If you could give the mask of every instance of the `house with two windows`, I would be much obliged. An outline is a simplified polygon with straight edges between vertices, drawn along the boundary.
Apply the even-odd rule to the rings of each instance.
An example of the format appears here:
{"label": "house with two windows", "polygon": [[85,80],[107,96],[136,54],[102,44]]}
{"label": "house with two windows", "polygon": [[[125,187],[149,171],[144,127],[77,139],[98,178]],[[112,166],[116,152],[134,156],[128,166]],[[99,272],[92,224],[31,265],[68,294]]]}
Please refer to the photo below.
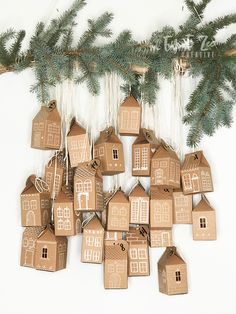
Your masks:
{"label": "house with two windows", "polygon": [[205,157],[202,151],[198,151],[193,153],[187,154],[185,155],[185,159],[181,171],[181,177],[184,195],[185,194],[204,193],[213,191],[213,185],[210,166]]}
{"label": "house with two windows", "polygon": [[98,158],[101,163],[101,169],[102,175],[113,175],[121,173],[125,171],[125,163],[124,158],[123,145],[121,141],[115,133],[114,127],[109,127],[104,130],[100,132],[100,136],[95,143],[94,148],[94,158]]}
{"label": "house with two windows", "polygon": [[148,195],[143,187],[140,182],[137,183],[129,193],[130,211],[130,223],[133,224],[149,224],[149,195]]}
{"label": "house with two windows", "polygon": [[169,295],[184,294],[188,293],[187,270],[187,265],[183,259],[177,251],[176,247],[172,246],[173,247],[167,247],[164,253],[160,259],[158,263],[158,271],[159,291],[165,294]]}
{"label": "house with two windows", "polygon": [[150,231],[150,247],[154,248],[155,247],[165,247],[172,246],[172,228],[168,227],[164,228],[151,228]]}
{"label": "house with two windows", "polygon": [[74,182],[74,210],[77,212],[95,211],[99,212],[103,211],[104,207],[103,200],[103,181],[98,161],[94,159],[90,162],[83,163],[78,166],[75,171]]}
{"label": "house with two windows", "polygon": [[81,257],[81,261],[87,263],[102,263],[104,258],[103,254],[104,248],[104,229],[97,215],[95,215],[85,226],[83,229],[82,244]]}

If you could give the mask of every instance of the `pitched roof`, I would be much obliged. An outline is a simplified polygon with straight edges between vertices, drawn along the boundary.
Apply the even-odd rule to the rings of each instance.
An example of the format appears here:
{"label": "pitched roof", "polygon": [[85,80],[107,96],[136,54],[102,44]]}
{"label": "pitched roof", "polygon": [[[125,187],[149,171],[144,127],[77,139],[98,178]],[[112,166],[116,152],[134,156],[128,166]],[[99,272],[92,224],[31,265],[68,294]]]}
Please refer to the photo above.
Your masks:
{"label": "pitched roof", "polygon": [[55,203],[64,203],[73,202],[73,194],[70,188],[69,188],[65,186],[64,186],[57,196],[55,200]]}
{"label": "pitched roof", "polygon": [[137,138],[134,142],[133,145],[138,144],[147,144],[149,143],[154,145],[158,145],[159,142],[158,141],[153,131],[149,129],[141,128],[139,134]]}
{"label": "pitched roof", "polygon": [[56,103],[57,102],[53,100],[47,105],[49,106],[41,106],[41,108],[34,118],[33,121],[41,120],[45,120],[47,119],[53,121],[51,120],[55,120],[55,122],[60,122],[61,120],[60,114],[59,113],[57,109]]}
{"label": "pitched roof", "polygon": [[32,176],[29,176],[26,182],[26,185],[21,194],[21,195],[28,194],[39,194],[39,191],[36,189],[35,184],[36,176],[34,175],[30,175]]}
{"label": "pitched roof", "polygon": [[164,253],[161,257],[159,261],[158,260],[158,265],[164,266],[167,265],[171,265],[186,264],[184,260],[182,258],[177,251],[176,247],[172,246],[173,247],[167,247]]}
{"label": "pitched roof", "polygon": [[160,145],[158,147],[152,158],[152,159],[165,158],[170,158],[177,159],[178,161],[178,157],[174,150],[162,140]]}
{"label": "pitched roof", "polygon": [[102,179],[102,177],[100,169],[100,161],[97,159],[93,159],[92,161],[88,162],[81,163],[76,169],[74,174],[75,180],[77,176],[78,177],[83,178],[92,177],[90,176],[96,177],[100,179]]}
{"label": "pitched roof", "polygon": [[84,129],[78,122],[77,122],[75,118],[73,118],[71,122],[71,125],[70,130],[67,135],[68,137],[72,136],[85,135],[86,133],[85,127]]}
{"label": "pitched roof", "polygon": [[38,240],[36,241],[44,241],[57,242],[58,239],[57,238],[55,235],[54,230],[50,227],[46,227],[38,237]]}
{"label": "pitched roof", "polygon": [[101,223],[99,218],[98,218],[96,214],[89,222],[85,225],[84,230],[104,230],[104,229]]}
{"label": "pitched roof", "polygon": [[46,227],[36,226],[32,227],[34,226],[30,227],[26,227],[23,233],[23,237],[27,236],[32,238],[34,239],[38,238],[38,237],[40,234],[45,228]]}
{"label": "pitched roof", "polygon": [[129,96],[128,96],[120,106],[121,107],[135,107],[140,108],[140,105],[138,101],[131,95]]}
{"label": "pitched roof", "polygon": [[110,200],[110,202],[115,203],[129,203],[129,202],[124,192],[120,190],[118,190],[113,196]]}
{"label": "pitched roof", "polygon": [[173,190],[169,188],[152,188],[150,191],[151,196],[151,200],[166,200],[164,199],[172,200],[172,194]]}
{"label": "pitched roof", "polygon": [[144,188],[139,181],[131,190],[129,194],[129,197],[149,197]]}
{"label": "pitched roof", "polygon": [[183,165],[181,171],[185,171],[197,169],[199,167],[209,167],[209,164],[205,158],[203,154],[203,151],[197,151],[197,152],[186,154],[185,157]]}
{"label": "pitched roof", "polygon": [[105,143],[118,143],[122,144],[121,140],[118,137],[115,133],[115,131],[113,127],[111,126],[100,132],[100,136],[99,137],[95,143],[95,145],[97,145]]}
{"label": "pitched roof", "polygon": [[211,206],[207,199],[204,196],[201,200],[193,210],[194,212],[203,211],[214,211],[214,210]]}

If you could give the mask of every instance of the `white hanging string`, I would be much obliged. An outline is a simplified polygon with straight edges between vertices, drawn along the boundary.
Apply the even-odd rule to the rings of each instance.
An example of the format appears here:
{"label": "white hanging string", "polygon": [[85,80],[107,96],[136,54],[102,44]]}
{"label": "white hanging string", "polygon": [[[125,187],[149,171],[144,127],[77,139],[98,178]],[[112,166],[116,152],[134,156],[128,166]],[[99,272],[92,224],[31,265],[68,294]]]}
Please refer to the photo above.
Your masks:
{"label": "white hanging string", "polygon": [[96,213],[94,212],[90,214],[89,215],[89,216],[85,218],[82,222],[81,227],[84,228],[86,227],[89,222],[93,219],[94,216],[95,218]]}

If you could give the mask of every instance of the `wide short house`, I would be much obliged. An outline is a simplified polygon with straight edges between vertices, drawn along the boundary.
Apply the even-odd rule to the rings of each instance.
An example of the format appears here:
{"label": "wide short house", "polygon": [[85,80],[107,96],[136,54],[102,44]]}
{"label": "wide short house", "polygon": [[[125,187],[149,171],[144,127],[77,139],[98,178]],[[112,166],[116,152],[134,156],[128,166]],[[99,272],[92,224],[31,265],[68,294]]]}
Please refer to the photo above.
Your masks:
{"label": "wide short house", "polygon": [[213,184],[212,180],[211,171],[209,164],[204,156],[202,151],[198,151],[193,153],[187,154],[185,155],[185,159],[181,171],[181,176],[184,195],[185,194],[204,193],[213,191]]}
{"label": "wide short house", "polygon": [[36,241],[34,267],[39,270],[54,271],[60,270],[66,268],[67,252],[67,238],[62,236],[55,236],[54,231],[49,225],[45,230],[41,233]]}
{"label": "wide short house", "polygon": [[187,266],[185,262],[181,256],[180,256],[175,247],[167,247],[166,250],[160,259],[158,263],[158,271],[159,287],[159,291],[168,295],[184,294],[188,292],[187,273]]}
{"label": "wide short house", "polygon": [[192,222],[192,195],[184,195],[182,189],[178,189],[173,191],[173,223],[176,224],[191,224]]}
{"label": "wide short house", "polygon": [[136,100],[132,95],[127,97],[121,105],[119,109],[118,122],[119,134],[123,135],[134,136],[139,134],[139,131],[141,123],[141,107],[137,100]]}
{"label": "wide short house", "polygon": [[173,224],[173,207],[172,190],[158,188],[160,189],[155,190],[151,190],[150,209],[150,228],[157,228],[161,229],[166,228],[171,228]]}
{"label": "wide short house", "polygon": [[27,179],[26,186],[21,194],[21,218],[22,226],[46,226],[50,222],[51,218],[51,204],[50,195],[48,192],[41,190],[37,190],[36,175],[32,175]]}
{"label": "wide short house", "polygon": [[103,262],[104,240],[104,229],[98,217],[95,215],[85,226],[83,230],[82,241],[81,260],[82,262],[91,263],[101,263]]}
{"label": "wide short house", "polygon": [[175,152],[167,145],[162,141],[156,151],[151,160],[151,186],[164,186],[172,188],[180,188],[180,162]]}
{"label": "wide short house", "polygon": [[150,231],[150,247],[154,248],[155,247],[165,247],[172,246],[172,228],[151,228]]}
{"label": "wide short house", "polygon": [[107,230],[110,231],[128,231],[129,229],[130,204],[126,196],[123,191],[119,190],[112,196],[108,204],[107,219]]}
{"label": "wide short house", "polygon": [[131,191],[129,195],[130,209],[130,223],[133,224],[149,224],[149,196],[145,191],[145,190],[141,184],[142,183],[138,183]]}
{"label": "wide short house", "polygon": [[153,131],[148,129],[142,128],[141,127],[139,134],[139,135],[132,145],[132,175],[135,176],[150,176],[151,170],[151,159],[158,145],[158,141]]}
{"label": "wide short house", "polygon": [[150,275],[149,250],[148,241],[147,237],[144,236],[140,233],[139,228],[131,228],[127,233],[127,241],[129,245],[128,262],[128,275],[131,276],[146,276]]}
{"label": "wide short house", "polygon": [[44,229],[44,227],[26,227],[23,233],[22,239],[21,254],[20,265],[26,267],[34,267],[35,246],[36,241],[38,237]]}
{"label": "wide short house", "polygon": [[204,197],[203,195],[201,200],[193,210],[192,214],[193,216],[192,229],[193,227],[193,239],[196,240],[216,240],[217,236],[216,233],[216,220],[215,211],[211,206],[205,196]]}
{"label": "wide short house", "polygon": [[104,289],[124,289],[128,288],[128,245],[126,241],[122,240],[116,241],[105,241],[105,249],[104,272]]}
{"label": "wide short house", "polygon": [[31,147],[38,149],[60,149],[61,141],[61,118],[59,113],[56,107],[56,101],[51,101],[48,106],[42,106],[40,110],[34,118],[32,125],[32,132]]}
{"label": "wide short house", "polygon": [[81,225],[81,217],[77,217],[75,211],[74,212],[73,199],[73,195],[70,189],[65,187],[63,187],[63,188],[58,195],[54,203],[54,215],[55,235],[58,236],[72,236],[77,234],[80,233]]}
{"label": "wide short house", "polygon": [[103,211],[104,207],[103,200],[103,182],[101,173],[99,167],[98,163],[94,160],[88,163],[84,163],[80,164],[80,166],[76,168],[74,179],[74,210],[77,211]]}
{"label": "wide short house", "polygon": [[100,132],[100,136],[95,143],[94,148],[94,157],[99,159],[101,162],[101,169],[102,175],[113,175],[121,173],[125,171],[125,163],[124,158],[123,145],[121,141],[115,133],[114,127],[109,127],[104,130]]}
{"label": "wide short house", "polygon": [[67,137],[68,151],[70,159],[71,167],[77,167],[80,163],[87,162],[91,160],[90,146],[89,142],[89,138],[88,134],[84,128],[76,122],[75,117],[73,120],[72,118],[70,130],[67,135]]}

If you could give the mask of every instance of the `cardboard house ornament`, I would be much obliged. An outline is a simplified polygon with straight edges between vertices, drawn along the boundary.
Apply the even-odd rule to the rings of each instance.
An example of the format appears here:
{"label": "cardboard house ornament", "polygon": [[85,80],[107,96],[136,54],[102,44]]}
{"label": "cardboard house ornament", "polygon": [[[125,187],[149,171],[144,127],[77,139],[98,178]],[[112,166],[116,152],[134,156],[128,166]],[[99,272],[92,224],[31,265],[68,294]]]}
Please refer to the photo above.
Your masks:
{"label": "cardboard house ornament", "polygon": [[139,228],[135,228],[130,228],[130,229],[127,233],[127,241],[129,245],[128,250],[128,276],[148,276],[150,275],[150,271],[149,252],[148,239],[145,233],[140,232]]}
{"label": "cardboard house ornament", "polygon": [[83,163],[78,166],[75,171],[74,180],[74,210],[77,212],[88,212],[94,211],[99,212],[103,211],[104,207],[103,200],[103,181],[100,169],[100,162],[98,159],[94,159],[88,163]]}
{"label": "cardboard house ornament", "polygon": [[120,106],[119,111],[118,118],[118,122],[119,134],[124,135],[132,136],[133,135],[138,135],[141,123],[141,107],[137,100],[131,95],[129,95]]}
{"label": "cardboard house ornament", "polygon": [[55,236],[52,226],[48,225],[46,229],[39,235],[36,241],[34,265],[36,269],[40,270],[51,271],[57,271],[66,268],[67,252],[67,238],[63,236]]}
{"label": "cardboard house ornament", "polygon": [[41,179],[37,178],[35,175],[31,175],[26,182],[26,186],[21,194],[21,220],[22,226],[46,226],[50,222],[51,218],[51,206],[50,195],[48,191],[46,186]]}
{"label": "cardboard house ornament", "polygon": [[158,145],[158,141],[153,131],[148,129],[142,128],[141,127],[139,134],[137,138],[134,142],[132,146],[132,175],[135,176],[150,176],[151,168],[151,159]]}
{"label": "cardboard house ornament", "polygon": [[151,228],[150,231],[150,246],[151,248],[162,247],[166,247],[171,246],[173,245],[172,238],[172,228],[167,228]]}
{"label": "cardboard house ornament", "polygon": [[67,135],[67,139],[68,149],[70,159],[71,167],[76,167],[81,163],[85,162],[89,162],[91,159],[90,147],[88,134],[85,129],[76,122],[75,118],[73,118],[71,122],[71,125],[70,130]]}
{"label": "cardboard house ornament", "polygon": [[184,294],[188,293],[187,272],[187,266],[185,262],[182,258],[177,251],[176,247],[172,246],[173,247],[167,247],[164,253],[160,259],[158,263],[158,271],[159,291],[168,295]]}
{"label": "cardboard house ornament", "polygon": [[91,263],[101,263],[103,262],[104,240],[104,229],[97,215],[94,215],[92,219],[84,226],[83,230],[82,241],[81,260],[82,262]]}
{"label": "cardboard house ornament", "polygon": [[110,231],[128,231],[129,229],[130,204],[124,192],[120,189],[118,189],[111,198],[108,204],[107,217],[107,230]]}
{"label": "cardboard house ornament", "polygon": [[181,171],[181,176],[184,195],[185,194],[204,193],[213,191],[213,185],[210,166],[205,157],[202,151],[198,151],[193,153],[187,154],[185,155],[185,159]]}
{"label": "cardboard house ornament", "polygon": [[216,232],[216,220],[215,211],[211,206],[207,199],[203,194],[201,200],[193,210],[192,214],[193,216],[192,228],[193,232],[193,239],[196,240],[216,240],[217,237]]}
{"label": "cardboard house ornament", "polygon": [[114,127],[109,127],[104,130],[100,132],[100,135],[94,146],[94,157],[99,159],[101,162],[101,169],[102,175],[113,175],[121,173],[125,171],[125,165],[123,149],[123,144],[115,133]]}
{"label": "cardboard house ornament", "polygon": [[34,118],[32,124],[32,130],[31,147],[38,149],[54,149],[59,150],[61,143],[61,118],[57,108],[55,99],[49,103],[49,106],[42,106],[40,110]]}
{"label": "cardboard house ornament", "polygon": [[128,245],[126,241],[122,240],[116,241],[105,241],[105,249],[104,272],[104,289],[124,289],[128,288]]}
{"label": "cardboard house ornament", "polygon": [[65,186],[64,185],[62,189],[59,193],[57,197],[54,202],[54,221],[55,235],[58,236],[72,236],[81,233],[81,221],[82,219],[81,214],[78,218],[74,210],[73,199],[73,194],[70,188]]}
{"label": "cardboard house ornament", "polygon": [[22,237],[21,256],[20,261],[20,265],[26,267],[30,267],[34,268],[35,245],[35,244],[38,237],[44,229],[46,227],[26,227],[23,233]]}
{"label": "cardboard house ornament", "polygon": [[172,188],[180,188],[180,162],[177,155],[173,149],[169,146],[162,140],[155,153],[152,158],[151,163],[151,186],[164,186]]}
{"label": "cardboard house ornament", "polygon": [[130,210],[130,223],[133,224],[149,224],[149,196],[145,191],[145,190],[139,181],[134,187],[129,194]]}
{"label": "cardboard house ornament", "polygon": [[173,223],[176,224],[191,224],[192,222],[192,204],[193,200],[192,199],[192,195],[184,195],[182,189],[177,189],[173,191]]}

